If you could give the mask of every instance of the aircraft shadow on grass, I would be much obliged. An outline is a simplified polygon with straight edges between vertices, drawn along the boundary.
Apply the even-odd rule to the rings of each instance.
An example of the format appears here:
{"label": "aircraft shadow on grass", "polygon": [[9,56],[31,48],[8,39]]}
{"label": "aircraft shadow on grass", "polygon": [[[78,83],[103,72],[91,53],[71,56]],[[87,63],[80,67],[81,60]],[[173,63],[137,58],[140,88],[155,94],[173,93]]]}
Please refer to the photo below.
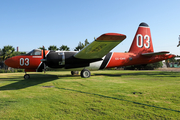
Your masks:
{"label": "aircraft shadow on grass", "polygon": [[52,81],[58,79],[58,76],[54,75],[49,75],[35,74],[31,74],[31,77],[33,78],[28,79],[24,79],[20,76],[12,78],[4,78],[0,79],[0,81],[17,81],[15,82],[4,86],[0,86],[0,91],[5,90],[16,90],[25,88],[36,85],[47,82]]}
{"label": "aircraft shadow on grass", "polygon": [[[4,78],[0,79],[0,81],[17,81],[17,82],[9,84],[4,86],[0,86],[0,91],[5,90],[16,90],[25,88],[47,82],[59,79],[59,78],[70,77],[78,77],[80,76],[63,75],[52,75],[32,74],[32,78],[30,79],[25,79],[25,80],[18,76],[19,77],[9,78]],[[61,90],[65,90],[77,92],[85,94],[89,94],[101,97],[112,99],[123,101],[124,101],[128,102],[145,106],[157,108],[161,109],[168,110],[176,112],[180,112],[179,110],[175,110],[167,108],[160,107],[152,105],[150,105],[138,102],[127,100],[120,98],[108,96],[95,93],[86,92],[78,90],[64,88],[56,87],[54,87]],[[101,75],[105,76],[109,76],[113,77],[113,76],[130,75],[145,75],[143,74],[152,75],[166,75],[171,77],[175,77],[176,76],[171,76],[171,74],[167,72],[163,73],[164,72],[161,72],[157,74],[153,72],[147,73],[142,72],[138,73],[132,73],[114,74],[94,74],[97,76],[101,76]]]}
{"label": "aircraft shadow on grass", "polygon": [[[31,79],[24,79],[20,76],[12,78],[4,78],[0,79],[0,81],[17,81],[15,82],[4,86],[0,86],[0,91],[5,90],[14,90],[21,89],[36,85],[47,82],[55,80],[60,78],[71,77],[78,77],[80,76],[64,75],[58,75],[36,74],[31,74]],[[100,74],[101,73],[95,74],[91,76],[102,76],[117,77],[119,76],[120,77],[124,75],[132,75],[136,76],[141,75],[145,75],[159,77],[178,77],[174,75],[173,76],[171,72],[156,72],[158,73],[154,72],[140,72],[136,73],[124,73],[110,74],[106,73]]]}
{"label": "aircraft shadow on grass", "polygon": [[58,75],[42,74],[31,74],[31,78],[29,79],[23,79],[22,76],[19,76],[11,78],[0,78],[0,82],[3,81],[17,81],[13,83],[11,83],[9,84],[4,86],[0,86],[0,91],[5,90],[16,90],[26,88],[32,86],[33,86],[47,82],[53,81],[61,78],[72,77],[80,77],[76,75],[72,76],[73,75]]}

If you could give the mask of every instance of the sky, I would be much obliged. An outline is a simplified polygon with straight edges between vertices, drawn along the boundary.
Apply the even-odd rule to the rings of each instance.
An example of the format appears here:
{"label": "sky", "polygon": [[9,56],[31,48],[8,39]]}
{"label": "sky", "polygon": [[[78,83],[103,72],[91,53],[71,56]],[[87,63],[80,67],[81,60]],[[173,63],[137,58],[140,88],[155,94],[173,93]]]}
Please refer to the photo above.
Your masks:
{"label": "sky", "polygon": [[0,0],[0,49],[7,45],[12,45],[15,49],[18,45],[20,51],[30,51],[37,48],[44,46],[47,48],[51,45],[56,45],[58,48],[62,45],[67,45],[72,51],[77,46],[79,42],[84,42],[86,38],[90,43],[96,38],[105,33],[119,33],[124,34],[128,37],[111,51],[113,52],[124,52],[129,50],[135,34],[140,23],[144,22],[148,24],[151,30],[151,33],[154,50],[155,52],[162,51],[171,51],[169,52],[176,55],[180,55],[180,47],[176,47],[179,41],[178,38],[180,34],[180,0],[152,0],[148,1],[142,0],[77,0]]}

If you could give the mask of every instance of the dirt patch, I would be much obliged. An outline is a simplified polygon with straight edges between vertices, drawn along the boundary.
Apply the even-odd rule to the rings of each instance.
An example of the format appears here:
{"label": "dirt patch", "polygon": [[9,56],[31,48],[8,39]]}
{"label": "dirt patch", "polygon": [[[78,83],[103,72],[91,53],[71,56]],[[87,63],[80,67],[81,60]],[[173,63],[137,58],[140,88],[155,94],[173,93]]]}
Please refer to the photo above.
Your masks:
{"label": "dirt patch", "polygon": [[165,71],[176,72],[180,72],[180,68],[158,68],[158,71]]}

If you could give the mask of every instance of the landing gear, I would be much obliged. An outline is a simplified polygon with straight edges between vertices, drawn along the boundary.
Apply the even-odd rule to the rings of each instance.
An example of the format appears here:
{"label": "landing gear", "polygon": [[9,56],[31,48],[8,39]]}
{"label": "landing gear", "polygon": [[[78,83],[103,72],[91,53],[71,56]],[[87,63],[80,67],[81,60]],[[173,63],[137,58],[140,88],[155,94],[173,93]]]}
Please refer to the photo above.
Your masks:
{"label": "landing gear", "polygon": [[79,73],[79,71],[71,71],[71,75],[78,75]]}
{"label": "landing gear", "polygon": [[24,77],[24,79],[29,79],[30,77],[30,75],[29,74],[25,74]]}
{"label": "landing gear", "polygon": [[84,78],[89,78],[91,75],[90,71],[86,69],[83,69],[81,72],[81,77]]}

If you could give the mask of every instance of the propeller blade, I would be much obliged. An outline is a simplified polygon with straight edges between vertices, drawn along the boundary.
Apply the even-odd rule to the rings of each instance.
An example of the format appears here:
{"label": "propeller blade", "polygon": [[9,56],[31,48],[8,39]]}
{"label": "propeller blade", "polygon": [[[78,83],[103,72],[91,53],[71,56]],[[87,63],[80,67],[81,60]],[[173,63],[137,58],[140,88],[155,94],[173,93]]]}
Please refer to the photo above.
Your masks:
{"label": "propeller blade", "polygon": [[41,59],[41,61],[43,64],[44,69],[44,73],[45,73],[46,63],[45,65],[46,60],[45,55],[45,49],[43,45],[43,59]]}
{"label": "propeller blade", "polygon": [[46,68],[45,62],[44,64],[43,62],[44,66],[44,74],[46,72],[45,68]]}
{"label": "propeller blade", "polygon": [[45,49],[43,45],[43,59],[45,59]]}

